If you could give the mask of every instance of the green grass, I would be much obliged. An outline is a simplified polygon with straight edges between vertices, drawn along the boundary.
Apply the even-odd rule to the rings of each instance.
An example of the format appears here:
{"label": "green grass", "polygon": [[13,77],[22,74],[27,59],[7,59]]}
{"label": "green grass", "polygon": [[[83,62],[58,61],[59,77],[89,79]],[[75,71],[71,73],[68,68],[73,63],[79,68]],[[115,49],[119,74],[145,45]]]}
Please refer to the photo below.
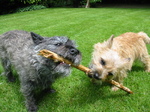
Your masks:
{"label": "green grass", "polygon": [[[150,35],[150,8],[93,8],[89,9],[79,8],[78,9],[72,8],[55,8],[53,9],[46,9],[34,11],[12,14],[0,16],[0,34],[4,33],[4,32],[16,29],[21,30],[31,31],[39,34],[43,36],[68,36],[77,43],[78,47],[81,51],[83,56],[82,64],[88,67],[91,57],[91,53],[93,49],[93,45],[98,42],[101,42],[108,38],[113,34],[116,36],[126,32],[135,32],[144,31]],[[125,78],[124,85],[131,89],[135,94],[129,95],[121,90],[114,92],[110,91],[110,87],[107,83],[101,86],[92,84],[87,76],[82,72],[76,69],[73,69],[72,74],[68,77],[57,80],[52,86],[58,91],[56,93],[47,95],[39,100],[38,107],[39,105],[39,112],[146,112],[150,111],[150,89],[149,91],[150,83],[150,74],[145,72],[142,66],[139,62],[136,62],[133,67],[133,70],[128,74],[128,78]],[[22,95],[19,90],[19,81],[12,83],[7,83],[5,76],[0,76],[0,112],[26,112],[24,104],[24,99]],[[2,66],[0,69],[1,73],[3,71]],[[149,52],[150,50],[150,46],[148,46]]]}

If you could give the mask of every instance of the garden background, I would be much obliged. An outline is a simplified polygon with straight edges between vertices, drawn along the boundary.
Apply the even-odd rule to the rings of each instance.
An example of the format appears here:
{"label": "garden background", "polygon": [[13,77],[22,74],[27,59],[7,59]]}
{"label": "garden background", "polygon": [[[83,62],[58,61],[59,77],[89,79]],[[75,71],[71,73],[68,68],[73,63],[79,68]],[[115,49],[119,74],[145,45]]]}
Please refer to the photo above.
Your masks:
{"label": "garden background", "polygon": [[[4,33],[8,31],[17,29],[20,30],[31,31],[46,37],[57,36],[67,36],[71,39],[76,41],[78,48],[82,53],[82,65],[88,66],[91,59],[91,54],[93,50],[93,45],[98,42],[102,42],[107,39],[113,34],[116,36],[126,32],[134,32],[145,31],[150,37],[150,10],[149,6],[141,5],[125,5],[121,4],[119,5],[107,5],[107,7],[91,8],[48,8],[32,11],[15,13],[3,15],[0,16],[0,34]],[[71,75],[65,78],[58,79],[53,85],[53,87],[58,92],[51,94],[46,94],[44,97],[40,96],[38,100],[39,112],[149,112],[150,110],[150,73],[145,72],[143,67],[141,63],[137,61],[133,66],[132,71],[129,71],[128,76],[124,81],[124,85],[132,90],[135,94],[128,94],[121,90],[113,93],[110,89],[110,85],[106,83],[102,85],[94,84],[91,83],[89,78],[82,72],[74,68],[73,67]],[[19,80],[13,83],[8,83],[6,79],[3,75],[0,75],[0,112],[27,112],[24,103],[24,98],[20,92],[20,86]],[[2,66],[0,66],[0,73],[4,72]],[[150,46],[147,45],[148,50],[150,51]],[[14,71],[16,78],[17,76],[15,69]]]}

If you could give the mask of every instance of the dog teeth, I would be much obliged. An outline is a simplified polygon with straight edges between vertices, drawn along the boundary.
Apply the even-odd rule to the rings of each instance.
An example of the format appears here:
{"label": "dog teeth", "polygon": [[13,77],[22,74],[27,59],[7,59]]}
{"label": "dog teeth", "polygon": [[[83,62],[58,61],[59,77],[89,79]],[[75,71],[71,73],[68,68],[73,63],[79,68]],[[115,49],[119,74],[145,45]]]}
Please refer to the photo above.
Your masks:
{"label": "dog teeth", "polygon": [[59,64],[65,64],[69,66],[71,66],[71,64],[68,64],[63,61]]}

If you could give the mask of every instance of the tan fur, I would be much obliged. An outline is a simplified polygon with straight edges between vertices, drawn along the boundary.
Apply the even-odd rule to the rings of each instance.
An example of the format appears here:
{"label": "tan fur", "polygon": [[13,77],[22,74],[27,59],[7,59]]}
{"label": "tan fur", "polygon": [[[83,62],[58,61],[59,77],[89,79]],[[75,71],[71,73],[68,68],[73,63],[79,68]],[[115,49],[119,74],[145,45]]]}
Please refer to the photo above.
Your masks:
{"label": "tan fur", "polygon": [[[127,76],[127,71],[130,70],[131,70],[133,62],[137,59],[139,59],[144,63],[146,71],[149,72],[150,72],[150,58],[146,47],[146,43],[148,44],[150,43],[150,39],[146,33],[142,32],[137,33],[127,32],[115,38],[112,36],[106,41],[102,43],[98,43],[94,45],[94,51],[92,54],[92,60],[90,66],[90,67],[94,72],[98,74],[98,78],[104,81],[111,79],[118,81],[119,83],[123,83],[123,79]],[[113,87],[112,90],[116,90],[118,89],[117,87]],[[109,75],[109,73],[111,73],[114,75]]]}

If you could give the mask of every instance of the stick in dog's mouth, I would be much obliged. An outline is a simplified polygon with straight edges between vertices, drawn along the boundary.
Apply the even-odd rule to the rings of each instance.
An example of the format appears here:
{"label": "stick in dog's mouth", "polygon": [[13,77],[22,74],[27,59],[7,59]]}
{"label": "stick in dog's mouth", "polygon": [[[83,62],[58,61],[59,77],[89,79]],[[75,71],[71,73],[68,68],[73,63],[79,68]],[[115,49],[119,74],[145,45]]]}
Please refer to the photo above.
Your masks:
{"label": "stick in dog's mouth", "polygon": [[[79,66],[74,65],[73,63],[68,60],[61,57],[55,53],[51,51],[44,49],[39,51],[39,55],[40,55],[47,58],[55,60],[53,61],[55,62],[59,62],[68,64],[68,65],[76,68],[84,72],[89,75],[92,75],[92,73],[91,69],[88,68],[82,65],[77,65]],[[133,93],[130,89],[117,82],[113,80],[109,80],[111,81],[107,81],[110,83],[127,92],[131,94]]]}

